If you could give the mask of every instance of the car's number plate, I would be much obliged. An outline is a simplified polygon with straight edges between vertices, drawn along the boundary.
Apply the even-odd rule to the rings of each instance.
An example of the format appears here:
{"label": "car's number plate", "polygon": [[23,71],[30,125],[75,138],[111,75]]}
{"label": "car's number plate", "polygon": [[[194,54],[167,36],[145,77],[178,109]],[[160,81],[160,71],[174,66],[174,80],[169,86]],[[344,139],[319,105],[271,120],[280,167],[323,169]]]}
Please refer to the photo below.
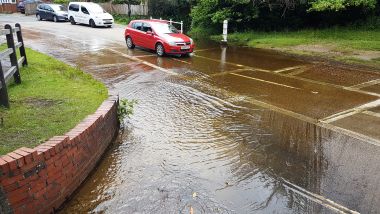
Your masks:
{"label": "car's number plate", "polygon": [[181,50],[191,49],[190,48],[190,46],[188,45],[184,46],[181,46]]}

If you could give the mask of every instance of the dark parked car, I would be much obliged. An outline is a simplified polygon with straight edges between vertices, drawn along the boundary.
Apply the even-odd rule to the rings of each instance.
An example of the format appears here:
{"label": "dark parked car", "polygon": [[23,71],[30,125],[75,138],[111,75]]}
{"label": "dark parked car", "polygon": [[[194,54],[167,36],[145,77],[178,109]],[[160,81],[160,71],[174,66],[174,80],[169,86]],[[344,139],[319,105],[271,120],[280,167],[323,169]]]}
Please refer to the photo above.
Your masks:
{"label": "dark parked car", "polygon": [[25,13],[25,4],[38,3],[44,3],[40,0],[20,0],[18,4],[17,5],[17,11],[23,13]]}
{"label": "dark parked car", "polygon": [[38,21],[39,19],[39,21],[43,19],[46,20],[53,20],[54,22],[63,21],[68,21],[68,17],[67,8],[62,5],[56,4],[41,4],[37,6],[36,17]]}
{"label": "dark parked car", "polygon": [[20,1],[17,5],[17,11],[23,13],[25,13],[25,8],[24,1]]}

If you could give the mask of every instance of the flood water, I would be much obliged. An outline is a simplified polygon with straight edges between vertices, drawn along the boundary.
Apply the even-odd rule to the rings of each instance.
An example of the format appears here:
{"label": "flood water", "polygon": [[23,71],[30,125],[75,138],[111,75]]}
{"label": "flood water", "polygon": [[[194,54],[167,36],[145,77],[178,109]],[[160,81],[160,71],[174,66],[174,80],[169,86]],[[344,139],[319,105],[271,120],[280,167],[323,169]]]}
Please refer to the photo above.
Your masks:
{"label": "flood water", "polygon": [[[151,52],[139,49],[128,50],[122,42],[107,43],[105,39],[88,38],[77,44],[78,36],[76,40],[39,32],[30,28],[26,36],[31,47],[81,68],[107,84],[111,91],[119,93],[120,98],[134,99],[138,101],[131,118],[126,120],[126,129],[110,147],[97,168],[63,208],[60,213],[337,213],[351,213],[355,211],[366,213],[380,213],[380,147],[374,142],[345,135],[335,130],[320,127],[312,121],[379,99],[372,93],[362,93],[315,82],[319,69],[313,63],[269,51],[240,47],[223,48],[213,43],[199,44],[196,54],[188,58],[170,57],[159,58]],[[369,71],[359,79],[352,80],[346,76],[353,70],[342,67],[329,70],[344,70],[340,77],[328,78],[329,72],[325,72],[320,82],[348,86],[378,78],[378,74]],[[287,74],[303,68],[311,81],[304,81],[300,78],[277,74],[283,68]],[[74,25],[81,30],[94,30]],[[285,69],[299,66],[297,69]]]}

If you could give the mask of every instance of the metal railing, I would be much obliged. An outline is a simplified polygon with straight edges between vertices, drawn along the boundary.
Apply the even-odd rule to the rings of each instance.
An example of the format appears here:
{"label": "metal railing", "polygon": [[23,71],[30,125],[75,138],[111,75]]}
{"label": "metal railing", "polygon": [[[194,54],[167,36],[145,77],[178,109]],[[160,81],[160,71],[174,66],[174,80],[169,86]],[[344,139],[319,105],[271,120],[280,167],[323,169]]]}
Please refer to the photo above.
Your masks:
{"label": "metal railing", "polygon": [[[170,25],[174,24],[178,24],[182,27],[180,27],[180,32],[183,33],[183,21],[180,22],[172,21],[172,19],[170,19],[169,22]],[[150,20],[158,20],[162,21],[162,18],[158,19],[154,19],[151,17],[150,16]],[[168,20],[163,20],[166,21]]]}
{"label": "metal railing", "polygon": [[[8,108],[10,107],[8,94],[7,87],[7,83],[13,78],[16,84],[21,84],[20,67],[23,66],[27,66],[27,59],[22,35],[21,26],[17,23],[13,29],[10,24],[5,24],[4,29],[0,30],[0,37],[5,35],[7,44],[7,49],[0,51],[0,104]],[[10,67],[3,71],[2,61],[9,58],[10,63]],[[20,54],[20,58],[17,60],[17,49],[19,49]],[[17,42],[15,42],[14,33],[17,38]]]}

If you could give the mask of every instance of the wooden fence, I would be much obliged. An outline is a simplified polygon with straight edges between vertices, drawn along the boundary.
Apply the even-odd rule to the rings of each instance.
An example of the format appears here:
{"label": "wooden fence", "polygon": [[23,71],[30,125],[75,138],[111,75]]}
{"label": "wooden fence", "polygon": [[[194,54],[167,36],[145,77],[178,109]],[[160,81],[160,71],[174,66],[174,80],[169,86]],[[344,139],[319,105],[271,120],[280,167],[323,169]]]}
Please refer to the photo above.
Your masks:
{"label": "wooden fence", "polygon": [[[5,28],[0,31],[0,36],[6,36],[7,48],[0,52],[0,104],[8,108],[9,108],[9,100],[7,88],[7,84],[13,77],[16,84],[21,84],[20,67],[23,66],[27,66],[27,59],[22,35],[21,26],[17,23],[13,29],[11,25],[7,24],[3,27]],[[8,58],[10,62],[10,66],[3,71],[3,67],[2,62]],[[20,58],[17,60],[17,49],[19,49],[20,54]],[[15,42],[14,38],[14,34],[16,34],[17,42]]]}
{"label": "wooden fence", "polygon": [[[121,14],[128,14],[128,5],[126,4],[112,4],[111,2],[108,2],[104,3],[99,3],[99,5],[101,5],[103,9],[110,13]],[[148,6],[146,5],[131,5],[131,15],[148,15]]]}
{"label": "wooden fence", "polygon": [[37,7],[39,3],[35,3],[31,2],[33,3],[26,3],[24,4],[25,10],[25,14],[26,16],[31,15],[37,14],[36,13]]}

